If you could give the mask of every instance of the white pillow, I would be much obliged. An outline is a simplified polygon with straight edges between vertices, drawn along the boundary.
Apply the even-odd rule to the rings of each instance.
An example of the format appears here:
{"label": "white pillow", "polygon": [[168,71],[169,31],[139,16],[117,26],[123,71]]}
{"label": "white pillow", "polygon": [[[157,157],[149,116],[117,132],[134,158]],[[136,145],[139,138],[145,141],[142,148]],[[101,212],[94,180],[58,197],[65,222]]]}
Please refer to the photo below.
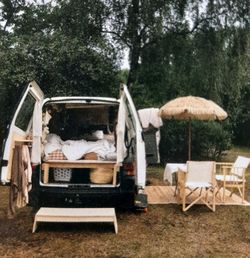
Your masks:
{"label": "white pillow", "polygon": [[93,138],[94,137],[98,140],[102,140],[104,137],[103,131],[102,130],[98,130],[92,133]]}
{"label": "white pillow", "polygon": [[55,134],[48,134],[46,138],[47,143],[58,144],[62,144],[63,142],[61,138],[59,138],[61,137]]}

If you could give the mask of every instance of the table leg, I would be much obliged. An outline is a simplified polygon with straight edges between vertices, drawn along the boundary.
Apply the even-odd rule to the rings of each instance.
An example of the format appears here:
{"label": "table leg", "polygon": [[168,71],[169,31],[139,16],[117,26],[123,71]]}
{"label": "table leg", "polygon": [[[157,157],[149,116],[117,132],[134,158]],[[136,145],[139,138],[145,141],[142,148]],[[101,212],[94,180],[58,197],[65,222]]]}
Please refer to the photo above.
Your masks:
{"label": "table leg", "polygon": [[117,177],[117,173],[119,169],[119,165],[117,164],[115,164],[113,170],[113,180],[112,184],[115,186],[116,185]]}
{"label": "table leg", "polygon": [[184,200],[182,199],[185,198],[185,187],[186,173],[180,170],[177,173],[177,178],[178,194],[178,200],[180,201]]}
{"label": "table leg", "polygon": [[44,175],[43,180],[44,184],[47,184],[49,180],[49,164],[43,164]]}

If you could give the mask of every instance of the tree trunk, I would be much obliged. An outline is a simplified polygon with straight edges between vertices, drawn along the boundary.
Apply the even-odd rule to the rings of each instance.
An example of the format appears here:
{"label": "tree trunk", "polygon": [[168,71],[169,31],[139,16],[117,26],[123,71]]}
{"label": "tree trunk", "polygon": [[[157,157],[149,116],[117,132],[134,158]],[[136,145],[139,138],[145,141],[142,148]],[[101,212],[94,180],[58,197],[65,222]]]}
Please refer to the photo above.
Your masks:
{"label": "tree trunk", "polygon": [[140,13],[140,0],[132,0],[132,2],[128,12],[128,28],[131,39],[131,43],[130,54],[130,69],[127,82],[128,86],[131,86],[136,80],[137,71],[139,66],[139,62],[141,47],[141,41],[139,32],[140,28],[140,19],[139,21]]}

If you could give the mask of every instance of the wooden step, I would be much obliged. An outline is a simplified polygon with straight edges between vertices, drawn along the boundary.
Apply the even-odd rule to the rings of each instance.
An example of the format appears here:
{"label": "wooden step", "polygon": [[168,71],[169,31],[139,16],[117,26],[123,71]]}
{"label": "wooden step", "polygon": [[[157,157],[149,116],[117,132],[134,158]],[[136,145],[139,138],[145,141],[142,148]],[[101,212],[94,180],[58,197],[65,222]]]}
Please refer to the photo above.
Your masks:
{"label": "wooden step", "polygon": [[41,222],[67,222],[71,223],[88,222],[109,222],[114,223],[114,227],[116,235],[118,232],[118,228],[116,216],[114,208],[47,208],[43,207],[39,209],[39,210],[36,214],[34,220],[33,228],[32,233],[36,231],[38,223]]}

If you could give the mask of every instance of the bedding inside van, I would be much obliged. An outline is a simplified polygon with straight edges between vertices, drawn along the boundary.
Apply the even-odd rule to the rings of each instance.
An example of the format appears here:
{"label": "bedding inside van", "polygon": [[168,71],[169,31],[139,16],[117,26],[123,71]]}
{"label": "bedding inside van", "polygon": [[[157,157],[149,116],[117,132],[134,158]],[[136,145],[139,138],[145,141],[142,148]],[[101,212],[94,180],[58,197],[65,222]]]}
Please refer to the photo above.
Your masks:
{"label": "bedding inside van", "polygon": [[[43,160],[70,160],[72,161],[84,159],[88,159],[114,161],[117,157],[116,153],[115,132],[115,128],[118,109],[118,105],[96,104],[84,103],[55,103],[51,102],[43,107],[43,148],[44,146]],[[89,153],[93,153],[92,157]]]}
{"label": "bedding inside van", "polygon": [[48,134],[46,139],[46,143],[44,146],[45,160],[75,160],[84,159],[84,156],[89,153],[96,153],[99,160],[112,160],[116,159],[116,155],[115,142],[109,139],[103,139],[95,141],[88,141],[83,139],[79,140],[69,140],[63,141],[58,135],[54,134]]}

